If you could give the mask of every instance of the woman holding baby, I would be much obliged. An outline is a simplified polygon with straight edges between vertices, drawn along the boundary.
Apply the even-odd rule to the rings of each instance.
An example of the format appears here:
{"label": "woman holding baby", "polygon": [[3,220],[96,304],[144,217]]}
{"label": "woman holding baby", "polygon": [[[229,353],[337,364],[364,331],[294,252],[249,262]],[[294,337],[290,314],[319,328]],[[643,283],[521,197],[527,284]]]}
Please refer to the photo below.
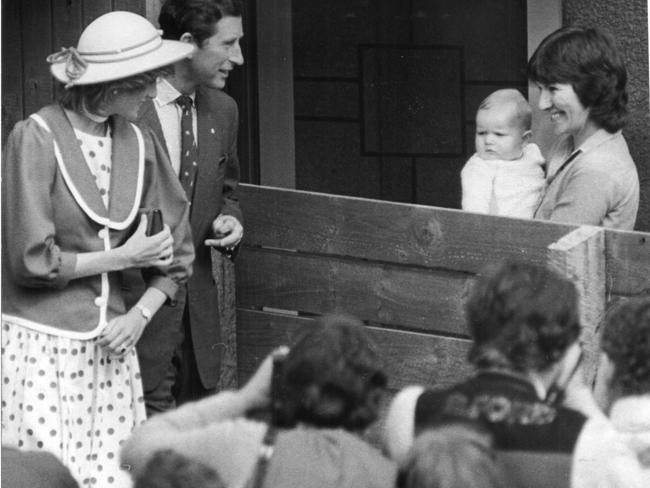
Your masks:
{"label": "woman holding baby", "polygon": [[555,134],[559,137],[548,156],[546,172],[547,187],[542,200],[534,218],[562,222],[594,225],[627,230],[633,230],[639,203],[639,181],[637,171],[621,131],[627,115],[626,71],[624,63],[611,38],[596,28],[566,27],[554,32],[544,39],[528,63],[528,77],[540,89],[539,108],[549,113]]}

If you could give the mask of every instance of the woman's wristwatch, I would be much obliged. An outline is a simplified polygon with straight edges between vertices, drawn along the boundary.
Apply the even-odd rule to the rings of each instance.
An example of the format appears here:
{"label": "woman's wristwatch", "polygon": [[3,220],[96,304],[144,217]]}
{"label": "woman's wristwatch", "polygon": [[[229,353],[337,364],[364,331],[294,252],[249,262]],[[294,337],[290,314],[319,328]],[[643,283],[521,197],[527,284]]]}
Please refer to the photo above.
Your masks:
{"label": "woman's wristwatch", "polygon": [[145,320],[147,324],[149,323],[153,315],[153,314],[150,309],[146,307],[139,304],[134,305],[139,311],[141,315]]}

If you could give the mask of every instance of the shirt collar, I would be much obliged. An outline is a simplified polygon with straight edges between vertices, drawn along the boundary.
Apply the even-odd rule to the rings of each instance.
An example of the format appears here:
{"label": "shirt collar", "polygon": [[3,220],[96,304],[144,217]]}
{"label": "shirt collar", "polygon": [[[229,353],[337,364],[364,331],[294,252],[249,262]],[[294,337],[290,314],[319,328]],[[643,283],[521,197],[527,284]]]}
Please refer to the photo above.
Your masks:
{"label": "shirt collar", "polygon": [[588,152],[595,147],[601,144],[605,141],[617,135],[622,131],[618,131],[614,133],[609,133],[604,129],[599,129],[586,140],[583,143],[577,150],[579,150],[584,153]]}
{"label": "shirt collar", "polygon": [[610,133],[601,128],[594,133],[577,148],[574,147],[572,137],[569,136],[562,140],[559,153],[561,156],[552,160],[549,165],[547,172],[547,178],[549,182],[553,180],[558,173],[562,170],[580,154],[586,153],[608,140],[619,135],[621,131]]}
{"label": "shirt collar", "polygon": [[[181,94],[174,86],[165,79],[161,78],[157,83],[157,94],[154,100],[158,107],[161,107],[175,102],[175,101]],[[195,102],[196,92],[192,92],[194,93],[189,94],[190,98]]]}

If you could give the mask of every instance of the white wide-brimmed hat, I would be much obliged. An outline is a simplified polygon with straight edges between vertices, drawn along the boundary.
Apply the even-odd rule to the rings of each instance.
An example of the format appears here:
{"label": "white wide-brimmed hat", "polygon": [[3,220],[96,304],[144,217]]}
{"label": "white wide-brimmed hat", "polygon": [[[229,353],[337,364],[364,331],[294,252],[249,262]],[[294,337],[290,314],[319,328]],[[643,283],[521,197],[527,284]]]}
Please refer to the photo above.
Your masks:
{"label": "white wide-brimmed hat", "polygon": [[51,65],[51,71],[54,77],[66,84],[66,87],[106,82],[124,78],[168,65],[190,56],[195,46],[189,43],[162,39],[161,34],[147,19],[131,12],[115,11],[100,16],[86,27],[80,37],[76,48],[70,47],[48,56],[47,60]]}

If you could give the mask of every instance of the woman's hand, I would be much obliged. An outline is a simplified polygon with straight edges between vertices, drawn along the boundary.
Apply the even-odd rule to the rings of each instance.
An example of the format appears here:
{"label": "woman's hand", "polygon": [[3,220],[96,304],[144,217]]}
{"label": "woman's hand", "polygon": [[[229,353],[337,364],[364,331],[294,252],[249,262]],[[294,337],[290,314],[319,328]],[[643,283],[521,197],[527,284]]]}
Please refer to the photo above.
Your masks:
{"label": "woman's hand", "polygon": [[135,232],[123,245],[118,248],[128,261],[130,267],[140,268],[147,267],[161,267],[168,266],[172,263],[173,257],[173,238],[169,226],[165,225],[163,230],[157,234],[150,236],[146,236],[147,221],[147,217],[144,213]]}
{"label": "woman's hand", "polygon": [[126,313],[116,317],[111,320],[99,337],[98,344],[106,349],[112,354],[118,358],[124,357],[134,347],[141,336],[147,323],[145,318],[135,306]]}

